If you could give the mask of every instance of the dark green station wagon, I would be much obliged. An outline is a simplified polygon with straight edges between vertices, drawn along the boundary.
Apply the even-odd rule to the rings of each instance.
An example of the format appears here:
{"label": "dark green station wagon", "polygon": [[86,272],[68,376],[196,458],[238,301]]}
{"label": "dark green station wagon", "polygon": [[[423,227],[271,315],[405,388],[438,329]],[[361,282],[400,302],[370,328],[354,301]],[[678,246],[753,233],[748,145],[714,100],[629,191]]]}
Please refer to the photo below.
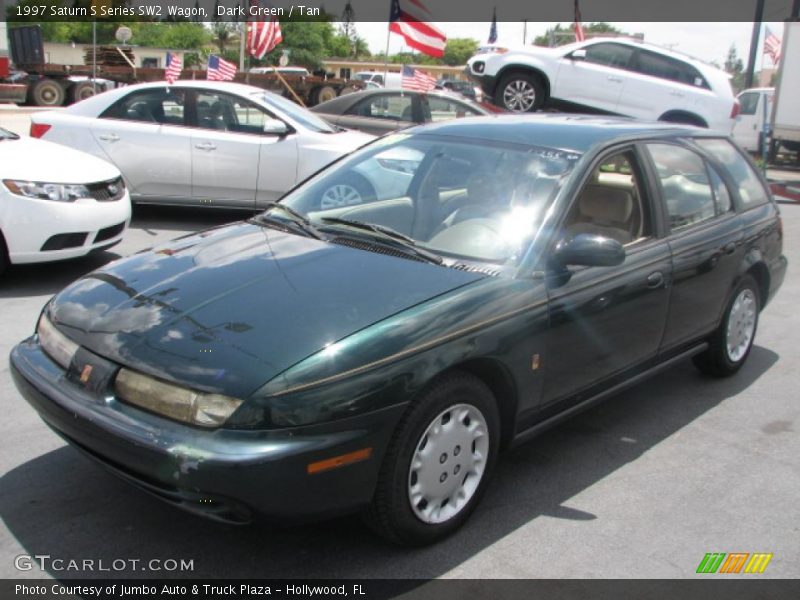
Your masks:
{"label": "dark green station wagon", "polygon": [[225,521],[244,524],[260,516],[283,522],[363,511],[368,523],[390,539],[407,544],[430,544],[462,526],[482,496],[500,451],[677,361],[691,358],[702,371],[717,376],[733,375],[748,358],[760,313],[782,283],[786,269],[779,211],[754,164],[725,136],[694,128],[581,116],[533,115],[475,118],[409,130],[380,139],[322,171],[254,218],[189,236],[112,263],[78,280],[53,298],[43,310],[35,335],[14,347],[10,361],[17,386],[47,424],[74,446],[119,476],[179,507]]}

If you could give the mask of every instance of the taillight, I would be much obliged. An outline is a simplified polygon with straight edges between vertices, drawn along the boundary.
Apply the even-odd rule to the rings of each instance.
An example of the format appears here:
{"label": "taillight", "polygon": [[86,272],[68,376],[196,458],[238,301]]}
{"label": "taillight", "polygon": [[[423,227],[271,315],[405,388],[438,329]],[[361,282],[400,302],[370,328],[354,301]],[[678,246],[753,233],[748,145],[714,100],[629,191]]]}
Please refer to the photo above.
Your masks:
{"label": "taillight", "polygon": [[46,132],[50,130],[52,126],[49,124],[32,123],[30,127],[30,137],[37,138],[41,138]]}
{"label": "taillight", "polygon": [[737,117],[739,115],[741,106],[739,101],[735,100],[731,111],[730,118],[733,119]]}

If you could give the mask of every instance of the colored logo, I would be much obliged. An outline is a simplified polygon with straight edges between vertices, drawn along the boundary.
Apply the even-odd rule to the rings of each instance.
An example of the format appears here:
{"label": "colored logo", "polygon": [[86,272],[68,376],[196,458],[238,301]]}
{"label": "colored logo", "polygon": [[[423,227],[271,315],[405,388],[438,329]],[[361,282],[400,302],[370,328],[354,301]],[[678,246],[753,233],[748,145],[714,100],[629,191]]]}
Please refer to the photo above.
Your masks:
{"label": "colored logo", "polygon": [[706,553],[696,570],[697,573],[710,574],[718,573],[721,574],[734,574],[745,573],[750,574],[763,573],[773,556],[773,553]]}

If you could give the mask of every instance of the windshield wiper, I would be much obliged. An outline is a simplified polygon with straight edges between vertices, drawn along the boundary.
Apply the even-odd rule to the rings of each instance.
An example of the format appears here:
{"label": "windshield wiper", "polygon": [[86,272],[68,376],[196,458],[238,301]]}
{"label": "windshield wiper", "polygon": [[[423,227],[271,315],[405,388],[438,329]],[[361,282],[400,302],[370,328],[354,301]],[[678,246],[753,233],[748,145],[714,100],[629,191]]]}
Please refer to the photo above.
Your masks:
{"label": "windshield wiper", "polygon": [[288,206],[277,202],[267,202],[268,210],[275,208],[280,209],[291,218],[287,221],[273,218],[265,212],[258,215],[254,218],[257,222],[262,222],[268,220],[281,226],[289,228],[293,226],[294,230],[298,230],[309,236],[319,239],[325,239],[323,235],[312,225],[309,219],[302,214]]}
{"label": "windshield wiper", "polygon": [[432,263],[439,264],[443,264],[443,258],[439,255],[419,247],[414,239],[391,228],[385,226],[354,220],[345,219],[340,217],[323,217],[321,220],[325,223],[344,225],[356,229],[360,229],[377,235],[381,238],[391,242],[395,245],[399,245],[413,255]]}

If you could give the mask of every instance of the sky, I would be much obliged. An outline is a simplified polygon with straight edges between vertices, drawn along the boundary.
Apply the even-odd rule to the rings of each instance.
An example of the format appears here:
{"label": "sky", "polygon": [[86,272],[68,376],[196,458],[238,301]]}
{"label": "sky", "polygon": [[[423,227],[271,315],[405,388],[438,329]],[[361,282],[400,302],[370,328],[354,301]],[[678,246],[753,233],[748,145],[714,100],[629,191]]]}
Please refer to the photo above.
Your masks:
{"label": "sky", "polygon": [[[753,23],[741,22],[723,22],[709,23],[687,22],[670,23],[660,22],[652,23],[623,22],[611,24],[628,33],[643,33],[646,42],[668,47],[707,62],[716,62],[722,66],[731,44],[736,47],[738,55],[746,66],[753,27]],[[450,38],[468,37],[485,43],[489,33],[490,23],[443,22],[435,24]],[[367,41],[371,52],[376,53],[385,51],[387,38],[387,22],[356,22],[356,28],[359,35]],[[498,22],[498,43],[514,46],[523,44],[523,22]],[[527,22],[527,38],[528,44],[555,23]],[[391,34],[389,50],[391,54],[407,49],[400,35]],[[772,66],[770,59],[762,55],[763,32],[762,28],[756,65],[757,69]],[[763,24],[780,38],[783,34],[783,23],[774,22]],[[569,22],[561,25],[568,26]]]}

